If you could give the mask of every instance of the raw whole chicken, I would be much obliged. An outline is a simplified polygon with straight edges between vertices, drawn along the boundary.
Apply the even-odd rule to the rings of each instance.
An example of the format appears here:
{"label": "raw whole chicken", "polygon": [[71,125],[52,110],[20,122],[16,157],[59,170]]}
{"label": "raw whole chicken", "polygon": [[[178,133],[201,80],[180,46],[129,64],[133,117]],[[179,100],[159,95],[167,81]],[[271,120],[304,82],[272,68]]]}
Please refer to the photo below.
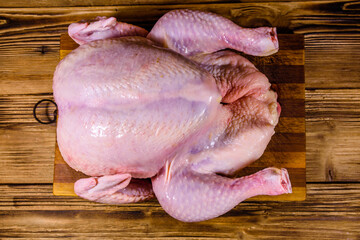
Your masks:
{"label": "raw whole chicken", "polygon": [[93,201],[111,204],[131,203],[151,198],[155,195],[166,212],[176,219],[187,222],[201,221],[222,215],[245,199],[258,195],[277,195],[291,192],[291,186],[286,169],[267,168],[252,175],[240,178],[231,178],[235,172],[259,158],[263,153],[273,134],[281,109],[277,101],[277,94],[270,89],[270,84],[266,76],[257,70],[253,64],[233,50],[256,56],[266,56],[278,51],[276,29],[264,27],[252,29],[241,28],[229,20],[212,13],[187,10],[175,10],[164,15],[155,25],[150,33],[139,27],[125,23],[117,22],[115,18],[98,17],[95,21],[74,23],[69,26],[69,34],[80,46],[63,59],[56,68],[53,85],[54,95],[58,108],[57,140],[63,158],[71,167],[92,177],[78,180],[74,186],[75,193],[80,197]]}

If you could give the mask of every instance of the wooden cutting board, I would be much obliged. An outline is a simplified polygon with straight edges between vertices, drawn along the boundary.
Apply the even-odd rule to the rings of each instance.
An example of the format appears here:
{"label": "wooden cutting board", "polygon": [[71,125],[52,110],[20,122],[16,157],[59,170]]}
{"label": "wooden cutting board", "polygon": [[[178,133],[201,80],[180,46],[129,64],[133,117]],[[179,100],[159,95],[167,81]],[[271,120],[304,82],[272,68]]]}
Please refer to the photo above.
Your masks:
{"label": "wooden cutting board", "polygon": [[[255,162],[239,172],[239,176],[249,175],[270,166],[288,169],[293,190],[293,194],[286,194],[278,196],[259,196],[249,199],[256,201],[298,201],[305,200],[306,196],[306,167],[305,154],[306,150],[305,143],[305,90],[304,67],[304,40],[303,35],[291,34],[279,34],[278,36],[280,49],[278,53],[267,57],[261,57],[245,56],[251,61],[267,76],[272,84],[272,88],[278,93],[278,100],[282,108],[281,116],[278,124],[275,130],[276,132],[272,138],[263,156]],[[54,195],[65,196],[76,196],[73,189],[74,182],[79,179],[87,176],[70,168],[63,159],[56,141],[55,153],[54,172],[53,191]],[[65,56],[78,46],[67,34],[62,34],[60,42],[60,59],[64,58]]]}

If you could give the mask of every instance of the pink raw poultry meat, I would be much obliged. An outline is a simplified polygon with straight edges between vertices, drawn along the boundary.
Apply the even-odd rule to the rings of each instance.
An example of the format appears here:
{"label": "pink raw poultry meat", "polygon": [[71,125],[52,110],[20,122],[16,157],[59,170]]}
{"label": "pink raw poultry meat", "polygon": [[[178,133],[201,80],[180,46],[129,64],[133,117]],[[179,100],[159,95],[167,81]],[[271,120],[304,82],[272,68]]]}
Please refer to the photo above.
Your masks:
{"label": "pink raw poultry meat", "polygon": [[[262,56],[276,52],[278,48],[276,30],[272,28],[245,29],[216,14],[187,10],[177,10],[165,14],[157,23],[148,35],[146,30],[129,24],[116,22],[114,18],[101,17],[90,23],[75,23],[69,26],[69,35],[81,45],[61,61],[55,71],[53,89],[59,112],[57,139],[62,156],[71,167],[93,177],[78,180],[75,184],[75,191],[79,196],[94,201],[113,204],[134,202],[151,198],[155,194],[163,208],[172,216],[182,221],[200,221],[218,216],[228,211],[244,199],[260,194],[275,195],[292,192],[286,169],[268,168],[247,177],[233,179],[227,177],[259,158],[263,153],[272,136],[279,117],[280,111],[276,93],[270,90],[268,79],[249,61],[232,51],[221,49],[230,48],[250,54]],[[151,178],[152,184],[145,179]]]}

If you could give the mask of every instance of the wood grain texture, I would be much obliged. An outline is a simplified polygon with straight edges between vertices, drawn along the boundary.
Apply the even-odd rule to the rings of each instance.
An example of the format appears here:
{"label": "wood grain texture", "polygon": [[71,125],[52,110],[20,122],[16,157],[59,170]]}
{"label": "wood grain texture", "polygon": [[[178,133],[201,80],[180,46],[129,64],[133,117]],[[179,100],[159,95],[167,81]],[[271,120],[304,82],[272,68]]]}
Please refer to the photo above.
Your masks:
{"label": "wood grain texture", "polygon": [[307,133],[307,158],[312,159],[322,159],[322,161],[309,161],[307,167],[307,173],[308,181],[359,181],[360,171],[360,166],[359,162],[360,150],[359,146],[360,140],[360,90],[356,89],[331,89],[327,90],[310,90],[306,92],[306,100],[307,121],[306,125]]}
{"label": "wood grain texture", "polygon": [[[43,1],[29,0],[25,2],[20,0],[14,0],[10,1],[4,0],[0,0],[0,7],[15,7],[19,8],[20,7],[73,7],[86,6],[84,7],[93,6],[116,6],[123,5],[127,6],[136,5],[160,5],[177,4],[180,2],[176,0],[108,0],[105,2],[102,0],[89,0],[85,1],[81,0],[71,0]],[[192,4],[217,3],[234,3],[230,0],[184,0],[180,3],[189,5]],[[241,2],[257,2],[259,1],[253,0],[245,0]],[[263,0],[260,2],[273,2],[270,0]],[[280,0],[279,2],[285,2],[288,0]],[[305,0],[306,2],[311,0]],[[349,4],[351,8],[353,6]]]}
{"label": "wood grain texture", "polygon": [[[277,239],[360,239],[359,226],[360,199],[359,184],[307,184],[307,200],[303,202],[245,202],[222,217],[202,223],[186,224],[171,219],[155,201],[135,205],[113,206],[97,204],[72,197],[52,196],[52,185],[37,185],[33,183],[52,183],[53,167],[55,126],[43,126],[32,120],[31,108],[39,99],[51,97],[52,75],[59,58],[59,38],[71,22],[92,18],[98,15],[115,16],[121,20],[139,24],[149,29],[162,14],[171,9],[182,7],[214,11],[242,25],[251,27],[267,25],[277,26],[280,33],[301,33],[305,35],[306,138],[307,182],[360,181],[359,149],[360,135],[359,93],[360,89],[360,6],[358,1],[289,1],[247,0],[243,1],[203,0],[186,0],[180,5],[174,0],[89,0],[85,1],[71,0],[51,1],[47,0],[11,1],[0,0],[0,239],[20,238],[25,239],[47,238],[102,239]],[[295,124],[291,129],[284,128],[287,124],[281,123],[276,127],[289,132],[302,132],[303,126],[294,123],[294,117],[286,117]],[[297,84],[302,78],[296,73],[298,65],[292,71],[292,83]],[[279,67],[274,76],[290,74]],[[4,183],[26,183],[26,185],[4,185]],[[285,155],[289,158],[298,159],[297,155]],[[265,72],[271,81],[271,72]]]}
{"label": "wood grain texture", "polygon": [[[279,100],[282,107],[282,113],[280,118],[281,126],[276,129],[285,131],[278,131],[272,138],[266,150],[266,154],[261,157],[260,161],[256,162],[256,166],[251,165],[239,172],[238,176],[247,176],[270,166],[281,168],[286,167],[289,173],[293,189],[293,193],[279,196],[258,196],[252,199],[260,201],[268,200],[279,201],[292,201],[296,200],[301,201],[306,198],[305,143],[305,100],[304,84],[305,82],[303,69],[304,59],[304,39],[302,35],[288,34],[280,34],[278,37],[281,48],[278,53],[267,57],[258,57],[246,56],[257,66],[266,66],[267,72],[274,72],[273,69],[277,69],[281,65],[283,70],[288,72],[289,76],[281,75],[286,79],[282,79],[277,83],[280,74],[271,73],[272,81],[276,83],[273,87],[277,91]],[[62,157],[57,144],[55,150],[53,191],[55,195],[64,196],[75,196],[73,185],[78,179],[87,177],[87,176],[70,168],[65,162]],[[74,49],[79,46],[66,34],[63,34],[60,39],[60,59],[62,59]],[[296,69],[293,73],[297,75],[298,83],[293,83],[289,78],[292,74],[285,66],[291,66],[290,70]],[[300,164],[292,164],[294,156],[299,157],[294,161]],[[293,120],[295,125],[303,125],[299,128],[293,128]],[[286,158],[292,154],[293,158]],[[292,66],[301,66],[297,69]],[[281,120],[285,116],[285,121]],[[299,129],[304,130],[299,133]],[[293,129],[298,131],[292,132]]]}
{"label": "wood grain texture", "polygon": [[359,239],[360,235],[359,223],[360,219],[360,184],[308,184],[308,193],[306,201],[298,202],[244,202],[223,216],[210,220],[198,223],[183,223],[175,220],[166,214],[155,200],[141,203],[113,206],[91,202],[75,197],[65,197],[53,196],[51,185],[0,185],[0,239],[15,237],[24,239],[37,238],[55,238],[96,239],[100,238],[133,239],[239,239],[325,239]]}
{"label": "wood grain texture", "polygon": [[56,125],[42,125],[36,122],[32,113],[34,104],[38,101],[44,98],[52,98],[52,94],[47,94],[29,94],[7,95],[0,95],[0,183],[48,183],[52,178],[52,171],[53,163],[50,157],[54,157],[53,142],[55,135]]}
{"label": "wood grain texture", "polygon": [[[215,12],[231,19],[242,26],[248,27],[270,25],[286,30],[293,30],[299,33],[305,33],[316,30],[319,32],[329,32],[329,30],[338,30],[344,32],[351,30],[356,30],[359,25],[359,10],[357,1],[336,1],[307,1],[285,2],[266,2],[262,3],[254,2],[230,3],[206,3],[199,1],[194,1],[194,3],[173,4],[173,2],[168,2],[168,4],[155,4],[151,5],[136,4],[131,6],[118,4],[111,6],[107,5],[99,6],[95,6],[87,3],[79,4],[71,4],[65,7],[56,7],[56,4],[50,4],[46,7],[26,7],[9,8],[3,7],[1,17],[3,25],[7,26],[17,22],[25,17],[32,18],[34,21],[26,25],[34,27],[41,24],[40,20],[44,21],[42,25],[56,26],[55,22],[60,22],[71,23],[68,21],[75,20],[88,19],[99,15],[112,16],[117,16],[120,20],[149,26],[154,23],[157,19],[170,10],[182,8],[196,9]],[[337,19],[342,18],[341,24]]]}

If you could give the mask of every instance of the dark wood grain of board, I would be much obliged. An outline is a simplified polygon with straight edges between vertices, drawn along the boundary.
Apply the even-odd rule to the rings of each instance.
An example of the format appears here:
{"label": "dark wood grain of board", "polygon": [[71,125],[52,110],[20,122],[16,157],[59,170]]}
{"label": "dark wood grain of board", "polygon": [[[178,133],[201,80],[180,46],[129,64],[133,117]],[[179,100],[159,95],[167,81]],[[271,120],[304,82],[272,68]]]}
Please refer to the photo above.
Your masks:
{"label": "dark wood grain of board", "polygon": [[304,83],[304,76],[305,78],[304,71],[304,65],[276,65],[276,68],[272,65],[257,65],[257,67],[260,71],[266,75],[270,82],[271,83]]}

